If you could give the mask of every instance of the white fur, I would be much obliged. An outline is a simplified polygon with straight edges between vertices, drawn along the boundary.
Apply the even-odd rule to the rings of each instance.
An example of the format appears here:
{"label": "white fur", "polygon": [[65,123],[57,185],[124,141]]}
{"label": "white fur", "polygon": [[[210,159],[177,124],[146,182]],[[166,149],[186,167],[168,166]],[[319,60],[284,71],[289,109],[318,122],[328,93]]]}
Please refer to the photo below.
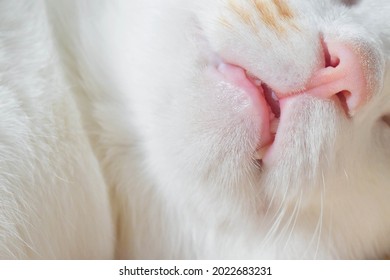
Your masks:
{"label": "white fur", "polygon": [[51,259],[62,258],[112,258],[114,254],[113,245],[114,239],[113,224],[108,197],[108,191],[97,160],[92,151],[71,92],[72,87],[65,80],[59,58],[54,46],[43,2],[2,1],[0,5],[1,16],[0,59],[0,177],[0,258],[15,258]]}
{"label": "white fur", "polygon": [[[367,0],[348,7],[335,0],[308,1],[300,0],[288,1],[295,15],[294,21],[300,32],[290,29],[282,39],[259,20],[256,24],[260,37],[232,13],[226,0],[212,1],[168,0],[86,1],[39,1],[16,4],[0,3],[0,192],[0,256],[4,258],[289,258],[382,258],[390,251],[390,128],[381,118],[390,114],[390,79],[387,68],[390,51],[390,24],[387,19],[390,5],[384,0],[373,3]],[[270,167],[259,168],[252,157],[259,140],[258,117],[239,89],[216,82],[210,74],[210,66],[217,53],[237,62],[281,91],[301,89],[315,71],[324,66],[319,35],[326,39],[336,39],[362,48],[373,67],[368,75],[376,90],[372,99],[350,119],[336,103],[303,95],[295,100],[287,115],[277,163]],[[231,20],[232,26],[228,31],[219,21],[221,15]],[[235,1],[254,16],[250,1]]]}

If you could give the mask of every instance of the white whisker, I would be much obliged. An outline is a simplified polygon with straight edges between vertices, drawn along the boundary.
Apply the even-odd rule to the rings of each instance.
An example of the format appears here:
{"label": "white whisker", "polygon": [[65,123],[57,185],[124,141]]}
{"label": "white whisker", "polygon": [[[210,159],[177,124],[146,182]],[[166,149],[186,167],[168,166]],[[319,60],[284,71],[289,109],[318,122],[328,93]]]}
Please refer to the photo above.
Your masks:
{"label": "white whisker", "polygon": [[292,227],[290,228],[290,232],[286,240],[284,250],[287,247],[295,228],[298,218],[301,207],[303,194],[303,192],[301,189],[300,193],[299,198],[295,205],[293,213],[291,217],[294,217]]}

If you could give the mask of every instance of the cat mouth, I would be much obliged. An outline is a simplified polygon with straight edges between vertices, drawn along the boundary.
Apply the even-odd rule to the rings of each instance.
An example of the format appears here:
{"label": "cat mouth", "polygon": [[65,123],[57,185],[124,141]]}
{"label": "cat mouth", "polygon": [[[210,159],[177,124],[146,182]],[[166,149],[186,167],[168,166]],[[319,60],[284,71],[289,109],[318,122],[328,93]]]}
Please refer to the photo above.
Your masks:
{"label": "cat mouth", "polygon": [[249,80],[251,80],[258,88],[260,93],[264,98],[267,104],[268,109],[269,113],[269,128],[272,138],[271,142],[265,145],[260,145],[254,154],[254,158],[257,160],[262,160],[265,155],[273,143],[279,126],[281,110],[280,107],[279,99],[276,94],[274,90],[265,83],[252,74],[246,70],[246,74]]}
{"label": "cat mouth", "polygon": [[254,154],[254,158],[257,160],[262,160],[264,156],[269,149],[273,142],[279,126],[281,110],[280,108],[279,99],[276,94],[274,90],[254,75],[248,71],[245,71],[247,78],[258,88],[259,92],[266,102],[268,108],[269,114],[269,128],[272,139],[270,143],[263,145],[259,146]]}
{"label": "cat mouth", "polygon": [[217,64],[217,70],[222,74],[227,82],[244,91],[252,100],[257,113],[261,121],[260,126],[259,144],[254,152],[253,157],[256,160],[262,160],[270,149],[273,143],[278,130],[281,112],[278,96],[273,89],[250,72],[239,66],[223,62]]}

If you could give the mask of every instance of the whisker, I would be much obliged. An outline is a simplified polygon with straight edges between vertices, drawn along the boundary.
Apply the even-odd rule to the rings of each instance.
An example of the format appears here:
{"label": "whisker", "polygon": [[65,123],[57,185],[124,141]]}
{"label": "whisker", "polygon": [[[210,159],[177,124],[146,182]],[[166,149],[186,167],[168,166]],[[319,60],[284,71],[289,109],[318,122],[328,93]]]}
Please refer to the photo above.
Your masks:
{"label": "whisker", "polygon": [[295,228],[298,218],[301,207],[302,202],[303,192],[301,188],[299,199],[296,204],[293,212],[292,217],[294,217],[292,227],[291,227],[289,235],[285,243],[285,246],[284,248],[285,250],[290,240]]}

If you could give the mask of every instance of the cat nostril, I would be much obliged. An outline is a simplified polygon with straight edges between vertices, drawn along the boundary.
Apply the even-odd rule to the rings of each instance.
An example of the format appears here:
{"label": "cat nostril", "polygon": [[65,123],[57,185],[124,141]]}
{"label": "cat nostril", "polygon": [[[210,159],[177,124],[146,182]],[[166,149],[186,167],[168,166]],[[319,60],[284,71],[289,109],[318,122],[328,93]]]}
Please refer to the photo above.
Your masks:
{"label": "cat nostril", "polygon": [[382,121],[388,125],[390,128],[390,115],[387,115],[382,117]]}
{"label": "cat nostril", "polygon": [[329,67],[333,67],[333,68],[337,67],[340,63],[340,59],[337,57],[333,57],[331,56],[330,58],[329,65],[326,66]]}
{"label": "cat nostril", "polygon": [[325,68],[318,70],[313,76],[307,85],[305,93],[321,98],[330,98],[337,96],[347,113],[351,115],[368,100],[371,95],[365,73],[364,64],[365,62],[359,53],[354,50],[351,46],[338,41],[323,42],[324,55],[325,57]]}
{"label": "cat nostril", "polygon": [[322,40],[321,39],[322,48],[323,48],[325,64],[325,68],[332,67],[336,67],[339,65],[340,61],[339,57],[335,56],[329,52],[328,45]]}
{"label": "cat nostril", "polygon": [[338,92],[336,96],[337,96],[341,105],[345,112],[349,112],[348,103],[347,105],[347,100],[350,98],[351,92],[345,90],[345,91]]}

